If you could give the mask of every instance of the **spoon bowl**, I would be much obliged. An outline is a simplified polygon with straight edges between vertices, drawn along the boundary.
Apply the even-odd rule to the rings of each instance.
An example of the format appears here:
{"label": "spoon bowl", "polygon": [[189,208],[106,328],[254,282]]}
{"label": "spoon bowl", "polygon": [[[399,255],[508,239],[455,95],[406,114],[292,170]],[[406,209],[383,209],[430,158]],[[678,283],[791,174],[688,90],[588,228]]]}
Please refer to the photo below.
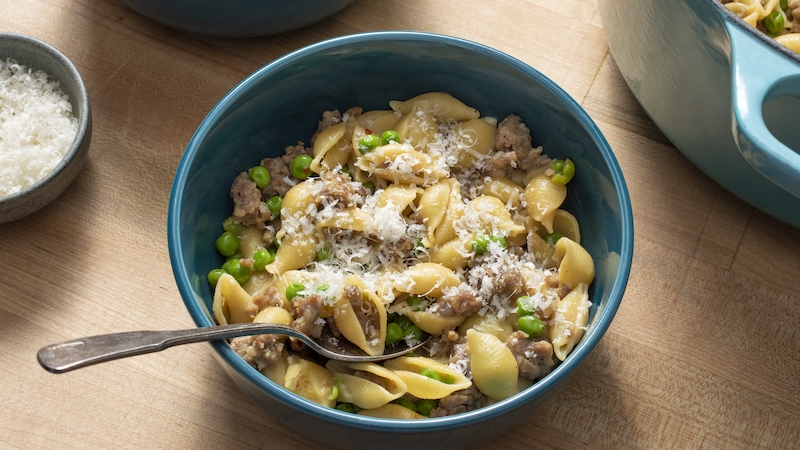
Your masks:
{"label": "spoon bowl", "polygon": [[372,356],[367,354],[345,339],[338,339],[325,331],[317,340],[289,326],[266,323],[240,323],[228,325],[166,331],[137,331],[91,336],[45,346],[37,352],[37,360],[44,369],[57,374],[104,362],[142,354],[157,352],[177,345],[225,339],[241,336],[263,334],[278,334],[298,339],[307,345],[310,349],[327,358],[346,362],[373,362],[391,359],[412,351],[424,345],[427,340],[412,346],[405,345],[405,341],[400,341],[383,354]]}

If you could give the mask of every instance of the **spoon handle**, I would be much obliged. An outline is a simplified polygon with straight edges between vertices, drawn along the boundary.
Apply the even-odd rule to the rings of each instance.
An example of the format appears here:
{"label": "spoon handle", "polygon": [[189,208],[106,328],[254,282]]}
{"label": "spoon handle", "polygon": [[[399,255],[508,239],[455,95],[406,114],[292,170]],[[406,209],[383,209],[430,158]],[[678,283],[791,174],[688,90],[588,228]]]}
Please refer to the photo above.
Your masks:
{"label": "spoon handle", "polygon": [[45,346],[38,351],[37,356],[38,361],[43,368],[53,373],[61,373],[99,363],[127,357],[160,351],[176,345],[217,340],[252,334],[281,334],[306,339],[306,337],[292,328],[280,325],[261,323],[241,323],[230,325],[168,331],[137,331],[91,336]]}

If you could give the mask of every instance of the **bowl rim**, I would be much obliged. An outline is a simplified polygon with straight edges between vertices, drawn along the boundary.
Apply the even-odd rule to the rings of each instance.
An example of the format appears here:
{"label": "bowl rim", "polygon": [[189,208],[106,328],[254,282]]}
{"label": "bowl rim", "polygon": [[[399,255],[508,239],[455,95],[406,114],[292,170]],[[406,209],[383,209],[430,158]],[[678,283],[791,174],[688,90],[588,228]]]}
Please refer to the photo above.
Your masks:
{"label": "bowl rim", "polygon": [[[72,77],[76,80],[78,99],[69,99],[79,105],[82,113],[78,120],[78,126],[75,138],[62,159],[50,172],[41,179],[29,186],[15,193],[0,197],[0,205],[22,201],[43,185],[47,184],[61,173],[65,167],[69,166],[79,154],[79,150],[87,136],[91,123],[91,112],[89,98],[85,83],[78,69],[68,57],[55,47],[37,38],[24,34],[0,31],[0,41],[4,40],[20,42],[32,49],[41,52],[47,53],[65,67]],[[0,55],[0,57],[16,59],[10,56]],[[64,84],[64,80],[58,79],[60,86]],[[21,63],[29,69],[32,69],[27,64]],[[54,76],[48,72],[48,77]],[[37,68],[33,69],[42,70]]]}
{"label": "bowl rim", "polygon": [[329,39],[300,48],[272,61],[245,78],[225,95],[212,109],[201,123],[189,142],[178,166],[170,196],[167,225],[169,252],[174,274],[181,296],[188,311],[197,326],[209,326],[214,325],[196,299],[187,270],[181,259],[183,251],[180,239],[180,218],[178,213],[182,206],[181,194],[187,182],[187,173],[201,142],[227,108],[247,93],[250,84],[274,71],[314,54],[347,45],[379,41],[420,41],[454,46],[499,60],[534,79],[567,106],[573,116],[586,130],[596,145],[609,169],[620,207],[621,238],[620,243],[620,268],[610,287],[609,299],[593,326],[583,337],[580,345],[573,350],[566,361],[556,367],[550,374],[523,391],[505,400],[472,411],[444,417],[415,421],[367,417],[343,412],[316,404],[276,385],[245,362],[227,344],[217,341],[210,344],[214,351],[242,376],[278,401],[297,410],[301,409],[321,420],[352,428],[405,434],[431,431],[446,428],[462,428],[492,419],[517,409],[554,388],[582,362],[594,348],[607,330],[621,302],[630,273],[633,255],[633,218],[628,190],[618,162],[608,143],[594,122],[580,105],[560,87],[531,66],[514,57],[482,44],[449,35],[411,31],[377,31],[346,35]]}

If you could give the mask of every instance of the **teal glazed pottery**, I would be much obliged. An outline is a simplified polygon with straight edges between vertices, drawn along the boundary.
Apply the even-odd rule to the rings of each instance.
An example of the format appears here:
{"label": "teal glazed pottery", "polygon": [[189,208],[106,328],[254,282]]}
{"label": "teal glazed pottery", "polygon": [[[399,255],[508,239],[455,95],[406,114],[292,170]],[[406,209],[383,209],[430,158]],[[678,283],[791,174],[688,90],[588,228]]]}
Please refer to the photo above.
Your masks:
{"label": "teal glazed pottery", "polygon": [[534,145],[542,145],[552,157],[571,157],[579,167],[564,207],[576,215],[582,226],[582,242],[595,260],[597,276],[589,291],[592,305],[587,333],[569,357],[549,375],[518,395],[484,408],[458,415],[415,421],[371,418],[322,407],[296,395],[267,379],[237,356],[226,342],[211,343],[213,354],[227,374],[254,401],[270,413],[271,419],[329,448],[364,449],[454,449],[470,447],[497,437],[526,421],[554,395],[602,338],[617,311],[629,276],[633,247],[633,228],[630,201],[622,173],[609,145],[584,110],[557,85],[523,62],[485,46],[452,37],[412,32],[376,32],[340,37],[303,48],[266,65],[236,86],[213,108],[192,137],[177,170],[171,194],[168,218],[169,251],[175,278],[189,314],[199,327],[211,326],[212,293],[205,275],[223,262],[213,246],[223,220],[231,213],[229,190],[234,177],[265,157],[278,156],[287,145],[306,139],[313,133],[323,111],[361,106],[365,110],[386,108],[391,99],[406,99],[429,91],[446,91],[488,116],[502,117],[515,112],[531,127]]}
{"label": "teal glazed pottery", "polygon": [[796,119],[800,113],[800,57],[751,27],[714,0],[662,2],[645,2],[633,0],[599,0],[598,5],[612,55],[632,91],[654,122],[674,145],[700,169],[721,185],[751,205],[784,222],[800,228],[800,132]]}
{"label": "teal glazed pottery", "polygon": [[349,5],[354,0],[121,0],[135,11],[153,20],[173,28],[192,33],[214,36],[240,38],[263,36],[286,32],[306,26],[328,17]]}
{"label": "teal glazed pottery", "polygon": [[73,114],[78,119],[78,127],[75,139],[62,160],[51,173],[32,185],[16,193],[0,198],[0,224],[22,219],[42,208],[57,198],[74,180],[83,166],[88,153],[92,131],[92,117],[88,94],[82,78],[76,67],[62,52],[50,45],[33,37],[19,34],[0,32],[0,58],[10,58],[34,71],[41,70],[48,74],[51,80],[58,80],[61,89],[69,98]]}

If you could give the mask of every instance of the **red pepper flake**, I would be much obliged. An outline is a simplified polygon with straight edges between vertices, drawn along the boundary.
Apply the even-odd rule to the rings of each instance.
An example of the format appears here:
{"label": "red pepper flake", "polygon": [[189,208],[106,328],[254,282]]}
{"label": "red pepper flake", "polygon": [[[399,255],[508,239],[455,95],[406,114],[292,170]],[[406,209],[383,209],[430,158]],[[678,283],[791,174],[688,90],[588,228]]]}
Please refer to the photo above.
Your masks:
{"label": "red pepper flake", "polygon": [[365,134],[367,135],[371,135],[372,133],[373,132],[369,129],[365,129]]}

